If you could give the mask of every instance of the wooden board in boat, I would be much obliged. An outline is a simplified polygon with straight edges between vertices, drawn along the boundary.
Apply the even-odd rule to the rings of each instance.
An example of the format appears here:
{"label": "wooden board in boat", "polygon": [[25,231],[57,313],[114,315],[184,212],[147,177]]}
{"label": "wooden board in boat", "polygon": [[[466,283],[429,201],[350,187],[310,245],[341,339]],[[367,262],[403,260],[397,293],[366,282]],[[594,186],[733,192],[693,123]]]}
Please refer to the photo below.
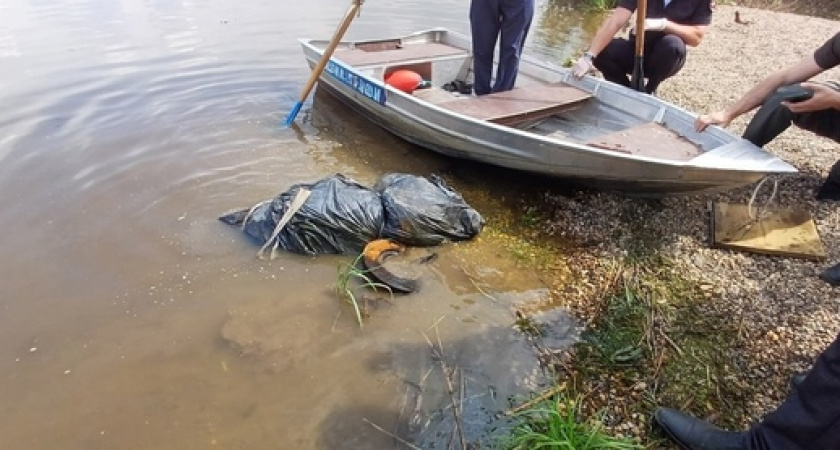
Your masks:
{"label": "wooden board in boat", "polygon": [[589,93],[569,85],[559,83],[555,84],[534,84],[524,88],[516,88],[512,90],[485,95],[459,98],[437,104],[437,106],[475,118],[505,125],[512,125],[526,121],[548,116],[574,107],[593,96]]}
{"label": "wooden board in boat", "polygon": [[359,47],[351,49],[338,49],[333,53],[335,57],[348,64],[354,66],[386,65],[416,61],[439,60],[449,58],[469,56],[469,52],[460,48],[436,42],[414,43],[401,46],[394,44],[389,46],[387,42],[373,47]]}
{"label": "wooden board in boat", "polygon": [[594,138],[585,144],[595,147],[629,154],[675,160],[690,160],[703,153],[702,149],[684,137],[658,123],[650,122]]}

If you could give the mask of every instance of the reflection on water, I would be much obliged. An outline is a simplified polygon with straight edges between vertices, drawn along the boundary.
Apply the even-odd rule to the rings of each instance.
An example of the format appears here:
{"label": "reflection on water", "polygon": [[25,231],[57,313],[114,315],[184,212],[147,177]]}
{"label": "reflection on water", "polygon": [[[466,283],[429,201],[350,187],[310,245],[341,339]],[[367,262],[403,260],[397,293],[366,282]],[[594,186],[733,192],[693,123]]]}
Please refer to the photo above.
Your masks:
{"label": "reflection on water", "polygon": [[536,29],[535,28],[531,47],[535,53],[544,56],[549,60],[560,63],[570,57],[579,55],[588,48],[589,42],[599,27],[606,13],[582,10],[579,4],[587,2],[563,0],[549,0],[543,5]]}
{"label": "reflection on water", "polygon": [[[313,0],[306,2],[175,0],[0,0],[0,205],[0,255],[0,433],[0,448],[50,449],[141,448],[386,448],[392,440],[363,420],[435,445],[429,431],[448,426],[437,414],[447,403],[439,373],[427,376],[425,399],[418,404],[415,389],[434,365],[425,337],[436,323],[449,362],[467,373],[476,408],[499,409],[506,394],[522,394],[539,382],[531,350],[511,328],[510,306],[545,294],[541,282],[508,259],[499,244],[488,241],[445,247],[426,275],[421,293],[382,303],[362,330],[333,292],[337,266],[348,258],[287,255],[271,262],[255,259],[256,249],[237,231],[215,220],[220,214],[270,198],[295,183],[310,182],[340,171],[368,184],[386,172],[443,173],[466,195],[501,189],[486,178],[483,166],[450,160],[407,144],[363,120],[330,97],[315,95],[290,129],[279,126],[309,76],[296,37],[331,35],[348,2],[341,0]],[[466,3],[397,1],[366,3],[347,37],[399,34],[438,25],[466,32]],[[585,35],[574,12],[543,2],[528,51],[558,60],[577,48]],[[476,196],[478,209],[499,207]]]}

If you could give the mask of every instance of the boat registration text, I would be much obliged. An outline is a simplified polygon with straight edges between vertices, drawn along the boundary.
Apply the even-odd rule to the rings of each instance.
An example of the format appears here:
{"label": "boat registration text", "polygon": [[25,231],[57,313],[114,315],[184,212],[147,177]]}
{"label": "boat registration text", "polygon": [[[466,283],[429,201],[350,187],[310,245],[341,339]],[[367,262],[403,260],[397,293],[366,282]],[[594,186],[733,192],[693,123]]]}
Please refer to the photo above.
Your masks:
{"label": "boat registration text", "polygon": [[352,88],[359,93],[372,100],[384,105],[386,101],[385,89],[364,78],[347,68],[333,61],[329,61],[325,69],[326,72],[346,85]]}

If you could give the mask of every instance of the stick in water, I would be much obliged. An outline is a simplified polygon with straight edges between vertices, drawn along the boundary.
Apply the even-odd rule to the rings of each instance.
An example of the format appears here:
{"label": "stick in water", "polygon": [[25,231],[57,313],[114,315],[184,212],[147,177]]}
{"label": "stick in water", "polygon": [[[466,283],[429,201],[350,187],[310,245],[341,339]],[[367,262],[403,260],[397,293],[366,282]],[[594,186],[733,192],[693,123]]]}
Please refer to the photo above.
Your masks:
{"label": "stick in water", "polygon": [[364,0],[354,0],[344,17],[316,66],[313,70],[311,75],[298,100],[285,120],[285,125],[288,127],[293,123],[303,104],[332,55],[332,54],[349,26],[353,18],[358,12]]}

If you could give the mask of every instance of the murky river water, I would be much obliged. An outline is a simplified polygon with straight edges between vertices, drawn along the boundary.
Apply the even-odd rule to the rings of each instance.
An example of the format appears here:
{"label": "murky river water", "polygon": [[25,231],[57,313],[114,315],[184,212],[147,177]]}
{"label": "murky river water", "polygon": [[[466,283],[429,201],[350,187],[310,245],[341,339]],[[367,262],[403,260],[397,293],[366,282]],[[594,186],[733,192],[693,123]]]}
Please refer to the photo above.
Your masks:
{"label": "murky river water", "polygon": [[[422,291],[376,308],[362,330],[334,293],[337,266],[349,257],[307,257],[285,254],[270,263],[255,258],[256,249],[241,233],[215,220],[221,214],[269,198],[298,182],[312,182],[339,171],[368,184],[386,172],[453,173],[447,180],[466,194],[495,188],[479,171],[485,168],[446,159],[400,141],[354,115],[341,104],[320,94],[308,102],[292,129],[280,125],[309,76],[296,37],[330,37],[350,2],[341,0],[0,0],[0,296],[0,449],[392,448],[396,441],[371,424],[432,449],[452,433],[441,419],[450,401],[425,337],[440,339],[448,361],[462,371],[466,398],[481,398],[481,408],[504,408],[507,395],[525,394],[537,366],[522,337],[511,331],[510,302],[541,294],[542,284],[490,245],[478,243],[443,248],[425,276]],[[437,25],[466,33],[468,1],[368,0],[346,37],[389,37]],[[541,1],[528,50],[547,59],[561,59],[580,47],[598,21]],[[469,412],[464,419],[474,435],[488,418]]]}

